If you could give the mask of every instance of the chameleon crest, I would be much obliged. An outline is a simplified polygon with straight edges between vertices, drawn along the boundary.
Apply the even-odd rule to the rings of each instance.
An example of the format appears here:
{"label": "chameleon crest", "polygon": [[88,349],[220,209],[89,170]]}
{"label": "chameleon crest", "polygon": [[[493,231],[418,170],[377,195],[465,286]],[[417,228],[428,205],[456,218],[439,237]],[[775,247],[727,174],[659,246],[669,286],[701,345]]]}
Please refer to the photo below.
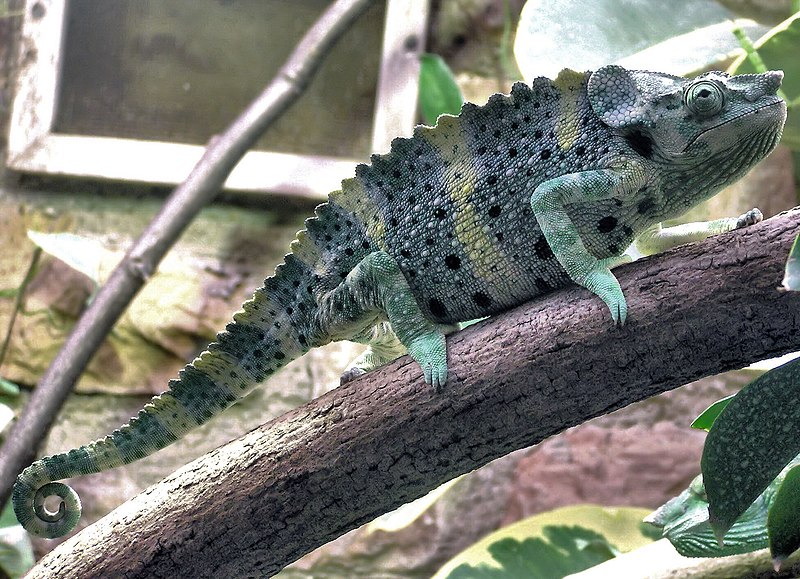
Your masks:
{"label": "chameleon crest", "polygon": [[[147,456],[212,418],[293,359],[330,341],[347,339],[370,345],[347,373],[351,377],[408,352],[420,365],[426,381],[439,389],[447,380],[445,334],[462,322],[503,311],[573,281],[589,289],[608,305],[614,322],[624,323],[628,305],[610,268],[624,260],[623,252],[638,235],[652,248],[667,240],[684,242],[749,224],[761,218],[759,211],[678,230],[658,228],[659,221],[679,215],[743,175],[774,148],[780,137],[787,109],[777,93],[782,73],[736,76],[714,71],[691,80],[660,73],[627,70],[613,64],[592,72],[563,71],[555,81],[539,77],[530,85],[516,83],[509,95],[493,95],[485,106],[465,104],[459,116],[442,116],[435,127],[418,127],[411,138],[394,139],[390,154],[370,158],[307,221],[284,261],[211,345],[128,423],[102,439],[65,453],[39,459],[19,476],[12,499],[19,523],[36,536],[58,537],[75,528],[81,512],[78,496],[58,479],[102,471]],[[52,494],[62,499],[57,513],[45,509],[45,499]]]}

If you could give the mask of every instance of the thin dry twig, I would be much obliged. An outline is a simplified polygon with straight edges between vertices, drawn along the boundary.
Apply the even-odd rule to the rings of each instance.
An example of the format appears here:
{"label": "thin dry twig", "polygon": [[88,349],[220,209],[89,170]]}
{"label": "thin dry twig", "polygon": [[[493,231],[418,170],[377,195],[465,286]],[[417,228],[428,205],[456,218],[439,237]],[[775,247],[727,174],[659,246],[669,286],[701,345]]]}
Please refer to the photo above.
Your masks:
{"label": "thin dry twig", "polygon": [[330,6],[303,38],[270,84],[230,126],[223,134],[211,140],[203,156],[187,178],[170,196],[158,214],[131,248],[82,316],[43,376],[0,452],[0,506],[7,501],[17,474],[34,459],[37,446],[51,426],[58,412],[72,388],[111,329],[131,301],[155,270],[162,258],[201,209],[213,199],[236,164],[264,131],[293,104],[304,91],[324,58],[338,39],[371,4],[373,0],[339,0]]}

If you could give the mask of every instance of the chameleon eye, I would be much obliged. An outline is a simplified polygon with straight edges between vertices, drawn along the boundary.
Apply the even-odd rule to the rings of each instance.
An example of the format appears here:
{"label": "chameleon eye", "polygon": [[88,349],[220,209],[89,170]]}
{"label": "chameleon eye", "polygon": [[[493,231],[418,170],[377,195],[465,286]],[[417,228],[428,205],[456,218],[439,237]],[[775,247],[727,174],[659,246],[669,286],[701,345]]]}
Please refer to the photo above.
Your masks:
{"label": "chameleon eye", "polygon": [[725,102],[724,93],[718,84],[711,81],[701,80],[689,86],[684,93],[684,102],[688,109],[694,114],[703,117],[709,117],[717,114],[723,109]]}

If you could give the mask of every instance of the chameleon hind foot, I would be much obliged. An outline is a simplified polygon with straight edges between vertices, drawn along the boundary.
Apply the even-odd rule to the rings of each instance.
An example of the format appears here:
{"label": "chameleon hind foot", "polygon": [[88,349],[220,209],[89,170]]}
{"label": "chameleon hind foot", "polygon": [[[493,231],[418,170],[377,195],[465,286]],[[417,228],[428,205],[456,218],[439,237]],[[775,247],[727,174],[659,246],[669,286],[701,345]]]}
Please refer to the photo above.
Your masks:
{"label": "chameleon hind foot", "polygon": [[[445,337],[438,325],[426,318],[420,309],[403,274],[394,258],[386,252],[377,251],[368,255],[354,267],[338,287],[328,294],[320,303],[321,319],[335,321],[328,324],[326,331],[330,339],[345,339],[370,343],[372,355],[378,353],[377,357],[382,364],[407,351],[421,367],[426,382],[438,388],[445,384],[447,373]],[[384,349],[386,353],[381,351],[382,341],[386,342]],[[389,327],[382,325],[388,320]]]}

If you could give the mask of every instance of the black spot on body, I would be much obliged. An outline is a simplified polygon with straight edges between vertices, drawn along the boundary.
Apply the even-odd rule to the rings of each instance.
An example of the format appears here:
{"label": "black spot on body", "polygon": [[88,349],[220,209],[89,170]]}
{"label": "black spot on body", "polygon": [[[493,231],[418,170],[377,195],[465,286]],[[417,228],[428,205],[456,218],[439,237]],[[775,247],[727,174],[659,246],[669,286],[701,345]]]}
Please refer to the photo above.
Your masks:
{"label": "black spot on body", "polygon": [[597,228],[600,233],[608,233],[615,229],[618,222],[616,218],[612,216],[607,216],[600,219],[597,224]]}
{"label": "black spot on body", "polygon": [[441,220],[445,219],[446,215],[445,209],[441,208],[437,208],[434,212],[434,216],[439,219]]}
{"label": "black spot on body", "polygon": [[491,297],[486,294],[487,293],[481,292],[476,292],[473,296],[474,303],[480,307],[485,309],[490,307],[492,303]]}
{"label": "black spot on body", "polygon": [[553,288],[545,279],[541,278],[537,278],[535,281],[536,286],[541,293],[545,293],[549,292],[553,290]]}
{"label": "black spot on body", "polygon": [[446,308],[442,302],[434,298],[429,301],[429,309],[434,317],[441,318],[446,318],[448,314]]}
{"label": "black spot on body", "polygon": [[488,214],[490,217],[495,218],[499,217],[501,213],[501,209],[500,205],[494,205],[489,209]]}
{"label": "black spot on body", "polygon": [[542,160],[546,160],[550,158],[552,153],[549,149],[544,149],[543,151],[542,149],[540,156]]}
{"label": "black spot on body", "polygon": [[451,254],[445,258],[445,263],[449,269],[458,270],[461,266],[461,261],[459,257],[455,255]]}
{"label": "black spot on body", "polygon": [[632,238],[633,236],[633,231],[631,227],[627,225],[626,225],[622,227],[623,234],[624,234],[626,238]]}
{"label": "black spot on body", "polygon": [[487,179],[487,183],[490,185],[495,185],[497,182],[497,177],[494,175],[489,175]]}

